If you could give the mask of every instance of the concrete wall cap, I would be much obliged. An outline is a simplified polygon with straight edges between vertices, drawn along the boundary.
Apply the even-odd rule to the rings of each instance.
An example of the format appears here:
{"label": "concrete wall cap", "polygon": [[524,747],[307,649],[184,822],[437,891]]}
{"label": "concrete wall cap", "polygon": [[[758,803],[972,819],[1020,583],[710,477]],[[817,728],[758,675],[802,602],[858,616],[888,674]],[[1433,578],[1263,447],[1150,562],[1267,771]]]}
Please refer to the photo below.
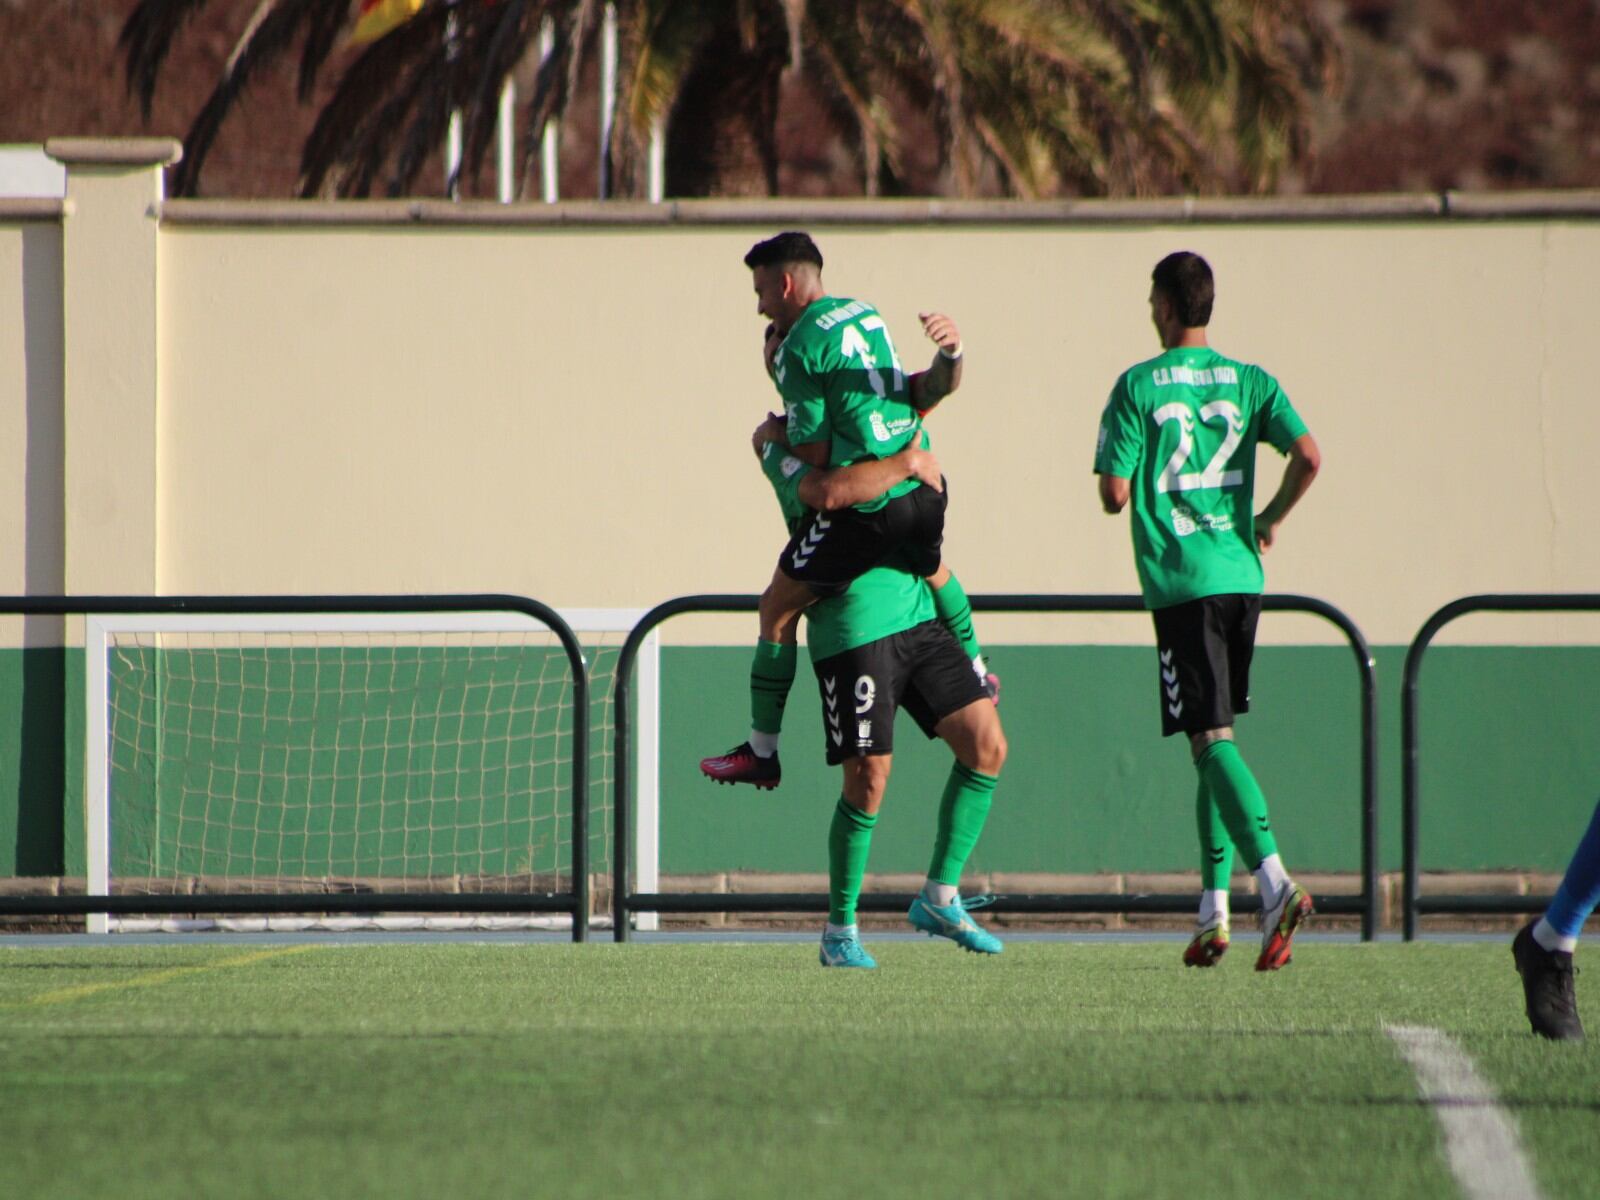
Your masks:
{"label": "concrete wall cap", "polygon": [[122,138],[58,137],[45,141],[45,151],[51,158],[68,165],[125,166],[166,166],[175,164],[182,159],[182,143],[174,138]]}
{"label": "concrete wall cap", "polygon": [[66,202],[58,198],[47,197],[43,198],[0,198],[0,223],[59,220],[68,210]]}
{"label": "concrete wall cap", "polygon": [[1600,190],[1528,193],[1417,193],[1353,196],[1185,197],[1138,200],[1009,200],[719,199],[671,200],[657,204],[626,200],[499,204],[491,201],[401,200],[167,200],[161,207],[162,220],[175,224],[226,226],[355,226],[408,225],[538,227],[609,226],[625,227],[784,226],[1075,226],[1096,225],[1356,223],[1464,219],[1590,218],[1600,216]]}

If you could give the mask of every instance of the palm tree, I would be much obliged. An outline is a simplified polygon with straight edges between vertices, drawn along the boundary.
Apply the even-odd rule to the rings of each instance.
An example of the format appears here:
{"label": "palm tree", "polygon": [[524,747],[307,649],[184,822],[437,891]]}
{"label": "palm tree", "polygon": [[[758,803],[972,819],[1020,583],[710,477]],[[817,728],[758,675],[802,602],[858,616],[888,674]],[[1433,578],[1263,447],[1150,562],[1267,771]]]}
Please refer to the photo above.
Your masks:
{"label": "palm tree", "polygon": [[[772,194],[778,187],[780,104],[797,89],[807,89],[824,115],[823,135],[852,150],[862,193],[904,190],[910,162],[931,138],[941,168],[934,188],[957,195],[1152,194],[1176,190],[1267,190],[1281,168],[1307,154],[1310,94],[1334,81],[1338,55],[1312,0],[615,0],[620,32],[617,116],[607,151],[618,192],[639,194],[643,150],[653,129],[665,127],[672,194]],[[554,49],[541,63],[527,108],[522,174],[534,158],[544,122],[565,112],[594,48],[603,0],[427,0],[415,17],[351,57],[303,148],[301,194],[404,194],[441,141],[452,108],[464,113],[466,174],[475,180],[492,139],[500,81],[533,52],[543,21],[555,29]],[[185,157],[172,182],[178,195],[195,194],[207,152],[228,114],[258,71],[297,49],[302,102],[339,47],[350,16],[350,0],[260,0],[215,89],[185,138]],[[121,34],[128,80],[148,112],[162,64],[182,25],[210,0],[141,0]]]}
{"label": "palm tree", "polygon": [[[555,22],[556,50],[541,67],[530,109],[536,128],[565,105],[579,61],[578,52],[591,41],[599,0],[432,0],[411,19],[363,49],[347,64],[331,99],[324,105],[302,151],[300,194],[369,195],[379,180],[391,196],[410,190],[429,155],[441,144],[452,109],[463,110],[467,162],[475,176],[492,139],[500,83],[537,42],[540,22],[548,14]],[[225,64],[221,78],[184,138],[185,154],[171,181],[176,195],[196,195],[205,159],[223,123],[255,77],[299,47],[298,96],[304,104],[350,28],[351,0],[260,0]],[[181,28],[211,0],[140,0],[120,34],[128,83],[148,117],[161,69]]]}

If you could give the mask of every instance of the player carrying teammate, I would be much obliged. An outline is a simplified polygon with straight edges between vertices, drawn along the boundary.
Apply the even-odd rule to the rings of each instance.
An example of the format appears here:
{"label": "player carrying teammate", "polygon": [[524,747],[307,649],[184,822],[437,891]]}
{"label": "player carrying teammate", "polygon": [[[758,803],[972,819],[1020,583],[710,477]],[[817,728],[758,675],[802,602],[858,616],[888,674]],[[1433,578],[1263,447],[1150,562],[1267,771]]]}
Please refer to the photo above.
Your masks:
{"label": "player carrying teammate", "polygon": [[[758,311],[768,318],[781,343],[768,351],[769,371],[785,403],[787,443],[794,457],[818,468],[882,459],[912,444],[927,445],[920,418],[960,384],[962,350],[955,322],[938,313],[923,314],[924,329],[939,350],[927,371],[905,374],[882,317],[866,302],[829,297],[821,284],[822,253],[807,234],[790,231],[757,244],[745,257],[758,296]],[[702,772],[716,780],[774,788],[782,778],[777,752],[783,710],[797,665],[797,621],[802,610],[821,596],[836,595],[864,571],[898,551],[908,569],[929,579],[938,613],[961,644],[991,698],[997,701],[999,682],[987,669],[972,627],[971,608],[961,584],[940,561],[946,494],[910,479],[849,509],[816,513],[795,531],[760,602],[760,636],[751,669],[752,729],[748,742],[701,762]]]}
{"label": "player carrying teammate", "polygon": [[[1094,465],[1103,509],[1116,515],[1133,499],[1132,537],[1142,592],[1157,632],[1163,735],[1187,734],[1199,777],[1197,816],[1202,856],[1202,897],[1196,933],[1184,954],[1185,965],[1208,967],[1220,960],[1229,942],[1228,890],[1234,846],[1244,854],[1258,882],[1262,900],[1263,944],[1255,969],[1273,971],[1289,963],[1293,934],[1313,909],[1311,896],[1288,876],[1278,854],[1262,792],[1233,742],[1234,715],[1248,711],[1248,679],[1264,582],[1259,554],[1272,546],[1279,526],[1310,485],[1321,465],[1318,447],[1276,380],[1259,367],[1228,359],[1209,347],[1206,334],[1214,297],[1213,275],[1203,257],[1181,251],[1166,257],[1155,267],[1149,301],[1164,353],[1129,369],[1117,380],[1102,416]],[[1281,484],[1259,516],[1252,511],[1257,441],[1264,441],[1290,457]]]}
{"label": "player carrying teammate", "polygon": [[[923,932],[948,938],[969,951],[997,955],[1004,946],[968,916],[957,891],[961,873],[984,827],[1007,748],[999,717],[957,641],[936,617],[929,585],[899,564],[868,568],[841,591],[805,609],[812,661],[822,695],[827,762],[842,766],[843,785],[829,831],[830,911],[819,954],[823,966],[870,968],[877,964],[861,943],[854,916],[873,834],[891,770],[895,715],[903,705],[927,735],[944,739],[956,756],[940,803],[933,854],[925,885],[908,910],[909,923]],[[800,526],[816,512],[834,511],[913,477],[938,481],[937,463],[914,446],[890,458],[835,470],[814,470],[786,450],[781,419],[771,416],[756,431],[752,442],[791,528]]]}

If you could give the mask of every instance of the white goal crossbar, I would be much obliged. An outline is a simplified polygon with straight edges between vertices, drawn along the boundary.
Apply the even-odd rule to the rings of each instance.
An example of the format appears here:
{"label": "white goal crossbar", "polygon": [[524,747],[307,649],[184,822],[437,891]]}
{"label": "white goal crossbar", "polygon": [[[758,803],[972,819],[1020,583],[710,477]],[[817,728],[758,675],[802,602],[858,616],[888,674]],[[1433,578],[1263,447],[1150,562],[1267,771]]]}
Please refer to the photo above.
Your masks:
{"label": "white goal crossbar", "polygon": [[[378,633],[429,635],[551,632],[546,624],[527,614],[507,610],[476,612],[249,614],[172,613],[89,615],[85,617],[85,782],[87,895],[110,897],[111,841],[114,835],[111,807],[110,734],[112,712],[110,646],[118,634],[215,634]],[[652,631],[642,644],[637,662],[635,846],[639,888],[654,892],[659,886],[660,663],[658,631]],[[617,646],[644,614],[645,609],[564,609],[558,613],[575,634],[618,633]],[[147,927],[149,923],[110,919],[107,913],[90,913],[86,922],[90,933]],[[426,920],[434,928],[447,928],[462,918],[393,917],[400,927],[413,927]],[[238,928],[285,928],[289,917],[228,922]],[[635,927],[644,930],[657,928],[657,914],[639,913]],[[504,927],[508,918],[472,919],[475,927]],[[550,925],[551,917],[524,919],[524,925]],[[194,927],[197,922],[167,922],[172,927]],[[337,927],[338,920],[322,919],[319,927]]]}

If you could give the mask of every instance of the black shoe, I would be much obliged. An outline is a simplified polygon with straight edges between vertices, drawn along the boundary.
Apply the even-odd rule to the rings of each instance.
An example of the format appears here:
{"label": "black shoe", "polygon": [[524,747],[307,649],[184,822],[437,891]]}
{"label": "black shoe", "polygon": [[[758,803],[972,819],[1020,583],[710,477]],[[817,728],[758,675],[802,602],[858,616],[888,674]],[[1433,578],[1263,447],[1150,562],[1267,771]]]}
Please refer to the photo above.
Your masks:
{"label": "black shoe", "polygon": [[1577,1010],[1574,987],[1575,970],[1570,953],[1544,950],[1533,938],[1534,921],[1519,930],[1512,944],[1514,963],[1523,983],[1526,1012],[1534,1033],[1552,1040],[1584,1040],[1585,1033]]}
{"label": "black shoe", "polygon": [[758,756],[747,741],[722,755],[701,759],[700,768],[705,775],[720,783],[749,783],[759,789],[769,790],[777,787],[781,780],[781,767],[776,753],[769,757]]}

